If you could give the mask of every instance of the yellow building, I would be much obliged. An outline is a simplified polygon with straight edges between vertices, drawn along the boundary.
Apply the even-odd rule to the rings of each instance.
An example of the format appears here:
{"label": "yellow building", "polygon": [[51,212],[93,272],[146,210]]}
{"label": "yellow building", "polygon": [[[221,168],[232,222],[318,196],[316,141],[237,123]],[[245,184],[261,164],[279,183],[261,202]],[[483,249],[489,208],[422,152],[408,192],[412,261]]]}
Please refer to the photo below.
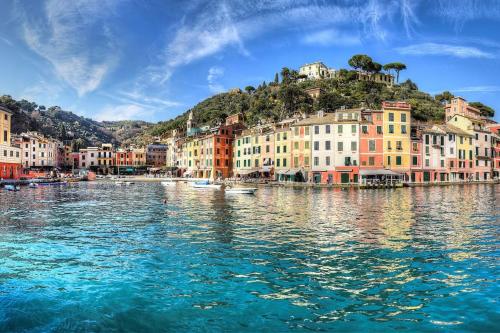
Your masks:
{"label": "yellow building", "polygon": [[0,107],[0,144],[6,145],[10,146],[11,142],[11,116],[12,116],[11,112],[7,109],[1,106]]}
{"label": "yellow building", "polygon": [[259,150],[259,136],[252,130],[244,130],[235,138],[233,151],[234,153],[234,176],[240,177],[249,176],[258,172],[260,151]]}
{"label": "yellow building", "polygon": [[383,102],[382,107],[383,111],[383,115],[384,167],[398,172],[405,173],[409,172],[411,163],[410,158],[410,143],[411,110],[411,106],[405,102]]}

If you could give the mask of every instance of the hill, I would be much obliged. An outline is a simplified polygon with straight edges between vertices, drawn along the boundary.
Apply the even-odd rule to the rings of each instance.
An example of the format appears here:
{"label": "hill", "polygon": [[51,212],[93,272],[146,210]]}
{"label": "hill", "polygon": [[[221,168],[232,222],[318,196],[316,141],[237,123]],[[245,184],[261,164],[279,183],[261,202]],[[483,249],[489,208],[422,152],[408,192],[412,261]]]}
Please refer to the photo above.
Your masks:
{"label": "hill", "polygon": [[[192,111],[198,125],[208,125],[212,126],[222,122],[228,115],[241,112],[248,126],[270,121],[279,121],[291,116],[296,113],[311,114],[321,110],[328,112],[333,112],[343,106],[350,108],[359,107],[365,107],[375,109],[381,108],[382,101],[391,100],[406,101],[412,105],[412,119],[419,121],[444,121],[444,104],[455,96],[446,91],[434,96],[419,90],[417,85],[410,80],[397,84],[389,85],[372,81],[358,80],[358,71],[341,69],[335,77],[318,80],[305,80],[295,71],[284,68],[281,73],[282,79],[279,83],[277,73],[274,82],[269,84],[263,83],[256,88],[251,86],[246,87],[244,92],[240,90],[223,93],[210,97],[175,118],[150,127],[144,134],[155,136],[164,136],[174,129],[185,126],[188,114]],[[478,102],[470,103],[481,110],[484,116],[492,117],[494,113],[493,109]],[[321,88],[320,98],[314,99],[309,96],[307,89]]]}
{"label": "hill", "polygon": [[100,122],[87,118],[79,116],[69,111],[65,111],[57,106],[46,108],[33,102],[25,100],[16,101],[10,96],[4,95],[0,97],[0,104],[4,105],[13,111],[12,124],[12,132],[17,134],[28,131],[36,131],[46,136],[54,138],[63,141],[70,140],[74,140],[77,147],[82,147],[99,145],[102,143],[112,143],[116,145],[128,144],[136,137],[140,137],[142,134],[151,124],[141,121]]}

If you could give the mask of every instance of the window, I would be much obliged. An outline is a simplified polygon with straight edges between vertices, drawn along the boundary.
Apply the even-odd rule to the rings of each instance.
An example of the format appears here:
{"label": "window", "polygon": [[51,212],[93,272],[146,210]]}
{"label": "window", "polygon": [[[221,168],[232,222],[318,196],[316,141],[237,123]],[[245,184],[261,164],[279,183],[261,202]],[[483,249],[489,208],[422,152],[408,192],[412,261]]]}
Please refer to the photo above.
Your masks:
{"label": "window", "polygon": [[7,143],[8,139],[8,133],[6,129],[4,132],[4,142]]}
{"label": "window", "polygon": [[382,126],[377,126],[377,134],[383,134]]}
{"label": "window", "polygon": [[299,142],[294,142],[294,149],[297,150],[299,149]]}
{"label": "window", "polygon": [[351,125],[351,133],[353,133],[353,134],[357,132],[357,126],[355,125]]}
{"label": "window", "polygon": [[328,166],[330,166],[330,156],[326,156],[325,159],[325,164]]}
{"label": "window", "polygon": [[314,126],[314,132],[315,134],[319,134],[319,126]]}
{"label": "window", "polygon": [[402,162],[401,156],[396,156],[396,165],[399,166],[403,163]]}
{"label": "window", "polygon": [[367,163],[371,166],[374,166],[375,158],[372,156],[369,157],[369,162]]}
{"label": "window", "polygon": [[430,163],[430,161],[431,160],[427,159],[425,161],[425,166],[428,167],[429,167]]}
{"label": "window", "polygon": [[278,153],[279,155],[280,151],[280,146],[277,146],[276,149],[276,153]]}
{"label": "window", "polygon": [[430,142],[430,138],[429,135],[425,135],[425,143],[427,146]]}
{"label": "window", "polygon": [[270,146],[268,145],[266,145],[266,153],[269,153],[270,151]]}
{"label": "window", "polygon": [[454,161],[450,161],[450,167],[453,168],[454,168]]}
{"label": "window", "polygon": [[279,167],[280,167],[280,159],[278,159],[280,158],[276,159],[276,166]]}
{"label": "window", "polygon": [[461,136],[459,137],[460,141],[460,144],[463,144],[463,139],[465,138]]}
{"label": "window", "polygon": [[412,165],[414,166],[418,165],[418,158],[417,156],[413,156],[412,159]]}
{"label": "window", "polygon": [[338,125],[338,126],[337,130],[339,134],[342,134],[343,132],[343,125]]}
{"label": "window", "polygon": [[387,165],[391,165],[391,156],[388,156],[387,159]]}
{"label": "window", "polygon": [[387,141],[387,148],[388,150],[392,150],[392,148],[391,141]]}
{"label": "window", "polygon": [[351,141],[351,151],[357,151],[357,142],[355,141]]}
{"label": "window", "polygon": [[344,151],[343,150],[343,142],[338,142],[337,146],[337,150],[340,152]]}
{"label": "window", "polygon": [[329,141],[325,141],[325,150],[331,150],[331,142],[328,140]]}
{"label": "window", "polygon": [[425,149],[425,153],[428,157],[430,154],[429,146],[426,146]]}
{"label": "window", "polygon": [[363,125],[362,128],[362,132],[363,134],[367,134],[368,132],[368,127],[365,125]]}
{"label": "window", "polygon": [[[305,129],[305,134],[306,136],[310,134],[309,127],[310,126],[306,126]],[[286,135],[285,138],[286,140]]]}
{"label": "window", "polygon": [[255,167],[259,167],[259,160],[257,159],[255,159]]}
{"label": "window", "polygon": [[319,164],[319,157],[314,157],[314,166],[318,166]]}
{"label": "window", "polygon": [[443,160],[441,160],[441,167],[444,168],[445,166],[445,161]]}
{"label": "window", "polygon": [[345,157],[344,161],[344,165],[347,166],[351,166],[351,157]]}
{"label": "window", "polygon": [[396,141],[396,150],[402,150],[402,141]]}
{"label": "window", "polygon": [[304,164],[305,166],[309,166],[309,157],[305,156],[304,159]]}
{"label": "window", "polygon": [[403,113],[401,115],[401,122],[406,122],[406,115],[407,114]]}
{"label": "window", "polygon": [[389,113],[388,116],[388,120],[392,122],[394,121],[394,113]]}
{"label": "window", "polygon": [[325,132],[326,134],[330,134],[331,128],[330,130],[330,125],[325,125]]}
{"label": "window", "polygon": [[304,144],[304,149],[308,150],[309,148],[309,141],[305,141]]}
{"label": "window", "polygon": [[319,141],[315,141],[314,144],[314,150],[317,151],[319,150]]}
{"label": "window", "polygon": [[407,129],[406,125],[401,125],[401,134],[407,134]]}
{"label": "window", "polygon": [[370,152],[374,152],[376,149],[376,141],[374,140],[369,140],[368,145],[369,143],[369,150]]}
{"label": "window", "polygon": [[279,141],[280,141],[280,133],[277,133],[277,135],[276,140]]}
{"label": "window", "polygon": [[300,128],[296,127],[294,129],[294,135],[297,136],[299,135],[299,129]]}
{"label": "window", "polygon": [[284,145],[283,148],[283,153],[286,153],[287,151],[287,146]]}
{"label": "window", "polygon": [[294,161],[293,164],[294,162],[294,167],[299,167],[298,157],[294,157]]}
{"label": "window", "polygon": [[285,157],[283,160],[283,167],[286,167],[287,165],[286,161],[287,162],[286,158]]}
{"label": "window", "polygon": [[418,152],[418,143],[414,142],[413,144],[412,142],[412,148],[413,152]]}

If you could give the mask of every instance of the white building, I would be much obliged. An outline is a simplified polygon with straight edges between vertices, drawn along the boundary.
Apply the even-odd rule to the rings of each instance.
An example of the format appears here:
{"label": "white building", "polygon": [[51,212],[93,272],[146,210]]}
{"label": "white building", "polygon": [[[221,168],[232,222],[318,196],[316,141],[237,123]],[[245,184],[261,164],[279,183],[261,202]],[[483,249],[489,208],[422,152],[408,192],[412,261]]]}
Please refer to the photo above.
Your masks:
{"label": "white building", "polygon": [[79,168],[86,168],[97,167],[98,165],[98,156],[99,148],[97,147],[87,147],[89,148],[80,149],[79,154]]}
{"label": "white building", "polygon": [[359,166],[359,129],[361,117],[361,113],[360,109],[343,109],[335,111],[335,124],[333,132],[334,132],[334,165],[336,169],[338,167]]}
{"label": "white building", "polygon": [[307,79],[316,79],[333,78],[335,74],[335,70],[331,68],[329,68],[324,64],[321,62],[313,62],[315,63],[306,64],[302,65],[299,69],[299,74],[307,76]]}
{"label": "white building", "polygon": [[57,167],[58,159],[59,147],[61,144],[59,141],[47,138],[36,132],[27,132],[20,135],[15,139],[15,143],[21,148],[21,160],[23,167],[27,168],[32,167]]}

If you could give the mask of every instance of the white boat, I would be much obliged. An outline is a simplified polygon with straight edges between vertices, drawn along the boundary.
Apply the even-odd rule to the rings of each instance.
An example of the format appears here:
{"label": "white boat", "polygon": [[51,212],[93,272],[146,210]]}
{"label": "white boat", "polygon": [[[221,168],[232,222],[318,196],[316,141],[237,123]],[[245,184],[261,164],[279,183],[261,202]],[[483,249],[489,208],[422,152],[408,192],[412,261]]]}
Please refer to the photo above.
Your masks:
{"label": "white boat", "polygon": [[225,193],[230,194],[254,194],[257,190],[257,188],[250,188],[242,187],[240,188],[229,188],[225,189]]}
{"label": "white boat", "polygon": [[34,183],[29,183],[28,187],[31,188],[37,188],[38,186],[38,184]]}
{"label": "white boat", "polygon": [[176,184],[176,182],[172,180],[165,180],[167,181],[163,181],[160,183],[164,186],[175,186]]}
{"label": "white boat", "polygon": [[126,184],[122,181],[116,181],[115,184],[116,185],[120,186]]}
{"label": "white boat", "polygon": [[208,188],[215,189],[219,189],[223,186],[220,184],[215,184],[211,183],[208,181],[197,181],[192,184],[192,187],[197,188]]}

